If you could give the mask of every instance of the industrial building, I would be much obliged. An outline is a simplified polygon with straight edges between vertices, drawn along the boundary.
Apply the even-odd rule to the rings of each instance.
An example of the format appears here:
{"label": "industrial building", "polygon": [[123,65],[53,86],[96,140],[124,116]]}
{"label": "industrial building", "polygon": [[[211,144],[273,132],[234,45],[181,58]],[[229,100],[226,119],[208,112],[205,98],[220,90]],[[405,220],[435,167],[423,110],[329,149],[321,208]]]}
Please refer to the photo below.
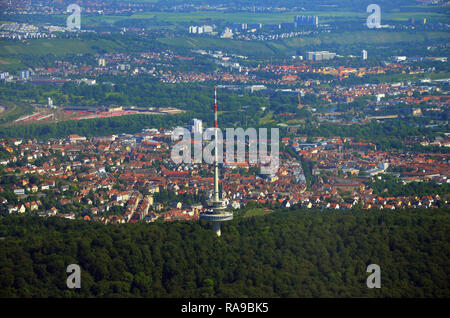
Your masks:
{"label": "industrial building", "polygon": [[329,60],[333,59],[336,55],[336,53],[334,53],[327,51],[318,51],[316,52],[307,52],[307,56],[308,60],[313,61]]}

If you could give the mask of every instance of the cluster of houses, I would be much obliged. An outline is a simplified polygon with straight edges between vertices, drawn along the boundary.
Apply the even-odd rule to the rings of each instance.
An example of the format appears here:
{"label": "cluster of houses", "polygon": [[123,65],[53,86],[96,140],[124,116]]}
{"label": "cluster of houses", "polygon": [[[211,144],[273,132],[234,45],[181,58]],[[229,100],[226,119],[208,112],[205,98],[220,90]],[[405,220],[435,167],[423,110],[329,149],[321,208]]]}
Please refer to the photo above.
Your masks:
{"label": "cluster of houses", "polygon": [[[76,135],[46,141],[11,139],[0,140],[0,147],[4,150],[0,163],[4,175],[15,176],[14,181],[0,183],[0,209],[5,209],[9,213],[28,213],[44,216],[58,216],[71,219],[78,218],[109,223],[145,222],[183,220],[197,220],[200,213],[208,210],[208,204],[185,202],[180,197],[211,199],[213,186],[212,169],[210,165],[202,163],[175,165],[170,158],[170,150],[173,144],[171,130],[146,129],[139,133],[87,138]],[[249,163],[229,164],[222,166],[220,186],[223,194],[223,200],[229,209],[240,209],[251,202],[270,207],[299,207],[309,209],[349,209],[356,207],[371,209],[431,208],[447,204],[448,194],[442,198],[438,195],[403,197],[387,197],[376,193],[369,187],[370,182],[387,174],[394,174],[402,183],[434,181],[439,184],[449,183],[448,154],[411,154],[379,151],[371,141],[355,141],[350,138],[336,137],[284,137],[281,142],[295,151],[296,157],[284,152],[278,171],[270,175],[260,174],[258,165]],[[162,201],[155,199],[162,190],[172,193],[176,196]],[[50,205],[46,198],[50,193],[56,198]],[[17,199],[9,202],[7,193],[14,195]]]}

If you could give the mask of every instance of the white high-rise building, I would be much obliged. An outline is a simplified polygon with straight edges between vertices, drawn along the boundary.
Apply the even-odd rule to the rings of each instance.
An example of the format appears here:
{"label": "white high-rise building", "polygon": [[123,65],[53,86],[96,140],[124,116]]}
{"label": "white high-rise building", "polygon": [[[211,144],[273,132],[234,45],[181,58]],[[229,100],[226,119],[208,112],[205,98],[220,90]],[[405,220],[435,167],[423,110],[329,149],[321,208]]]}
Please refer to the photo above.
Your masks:
{"label": "white high-rise building", "polygon": [[307,54],[308,60],[317,61],[334,59],[334,58],[336,55],[337,54],[332,52],[326,51],[318,51],[316,52],[307,52]]}
{"label": "white high-rise building", "polygon": [[366,50],[362,50],[361,55],[361,56],[363,60],[367,60],[368,54]]}
{"label": "white high-rise building", "polygon": [[209,25],[204,25],[202,26],[190,26],[189,29],[189,33],[192,34],[201,34],[206,33],[208,34],[213,33],[214,27]]}
{"label": "white high-rise building", "polygon": [[30,77],[30,71],[26,70],[25,71],[21,71],[20,74],[20,78],[26,80]]}

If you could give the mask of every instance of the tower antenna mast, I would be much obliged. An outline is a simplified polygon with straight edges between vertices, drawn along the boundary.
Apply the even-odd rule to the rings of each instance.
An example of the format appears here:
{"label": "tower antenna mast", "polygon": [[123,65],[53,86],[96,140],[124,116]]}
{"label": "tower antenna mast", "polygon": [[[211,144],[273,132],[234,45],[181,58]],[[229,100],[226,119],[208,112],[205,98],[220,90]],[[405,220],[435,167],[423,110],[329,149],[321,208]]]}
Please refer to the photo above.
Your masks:
{"label": "tower antenna mast", "polygon": [[209,212],[205,212],[200,214],[200,220],[211,221],[213,230],[219,238],[221,235],[221,222],[228,221],[233,219],[233,213],[224,211],[226,207],[219,193],[219,176],[218,153],[218,124],[217,101],[217,89],[215,85],[214,90],[214,122],[215,144],[214,176],[214,189],[212,202],[212,206]]}

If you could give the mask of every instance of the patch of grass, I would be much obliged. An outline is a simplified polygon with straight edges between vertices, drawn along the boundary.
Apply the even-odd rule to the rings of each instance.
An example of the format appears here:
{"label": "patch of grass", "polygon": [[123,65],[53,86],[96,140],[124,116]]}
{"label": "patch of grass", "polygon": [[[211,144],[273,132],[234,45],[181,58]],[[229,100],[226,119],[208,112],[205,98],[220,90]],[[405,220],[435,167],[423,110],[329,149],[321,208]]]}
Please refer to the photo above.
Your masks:
{"label": "patch of grass", "polygon": [[385,19],[391,21],[403,22],[407,21],[412,17],[417,22],[425,18],[427,19],[427,23],[431,22],[435,23],[436,22],[450,21],[447,13],[441,12],[430,12],[425,8],[423,8],[423,11],[417,11],[413,12],[406,10],[400,10],[396,12],[385,13],[384,17],[382,13],[382,20]]}
{"label": "patch of grass", "polygon": [[243,216],[244,217],[250,217],[261,216],[269,214],[273,212],[274,211],[266,209],[260,208],[253,208],[255,209],[251,209],[247,210]]}
{"label": "patch of grass", "polygon": [[266,116],[262,117],[259,121],[260,125],[264,125],[272,122],[274,122],[276,121],[272,119],[273,115],[273,112],[268,112]]}
{"label": "patch of grass", "polygon": [[214,23],[218,22],[231,23],[259,23],[266,24],[288,22],[293,22],[295,15],[316,15],[320,17],[320,21],[325,22],[330,22],[344,18],[351,19],[359,18],[362,19],[368,15],[364,12],[352,12],[348,11],[330,12],[311,11],[293,12],[267,13],[235,12],[202,11],[192,12],[151,12],[138,13],[128,16],[91,16],[83,17],[82,23],[99,25],[97,24],[105,23],[112,24],[118,21],[132,19],[148,19],[150,27],[152,19],[156,22],[161,21],[180,25],[187,25],[191,23]]}

